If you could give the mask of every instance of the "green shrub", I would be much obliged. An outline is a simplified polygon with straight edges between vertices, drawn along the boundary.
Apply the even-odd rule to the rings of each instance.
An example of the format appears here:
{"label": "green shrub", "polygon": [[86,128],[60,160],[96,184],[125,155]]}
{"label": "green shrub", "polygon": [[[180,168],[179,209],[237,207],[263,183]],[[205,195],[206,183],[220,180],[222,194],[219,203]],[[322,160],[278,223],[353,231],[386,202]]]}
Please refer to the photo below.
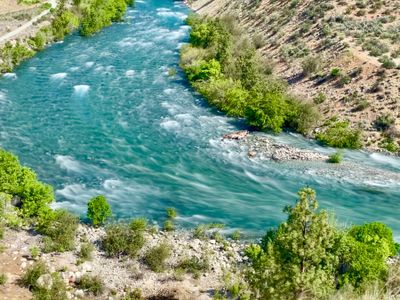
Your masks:
{"label": "green shrub", "polygon": [[120,300],[144,300],[144,297],[142,295],[142,291],[138,288],[136,288],[132,291],[129,290],[125,292],[125,296]]}
{"label": "green shrub", "polygon": [[78,254],[78,256],[81,260],[85,261],[87,260],[91,260],[92,258],[92,252],[94,251],[94,247],[92,243],[89,242],[85,242],[81,244],[80,250]]}
{"label": "green shrub", "polygon": [[91,199],[88,203],[88,207],[87,214],[88,218],[91,220],[93,225],[97,226],[103,224],[111,215],[111,210],[110,206],[107,202],[106,198],[104,196],[100,195]]}
{"label": "green shrub", "polygon": [[37,281],[39,277],[47,273],[48,273],[48,269],[44,262],[42,261],[38,261],[28,268],[21,278],[21,284],[25,287],[30,289],[34,289],[37,288]]}
{"label": "green shrub", "polygon": [[77,228],[79,223],[79,219],[77,217],[65,210],[55,210],[49,215],[48,219],[42,222],[38,227],[38,231],[47,236],[43,239],[44,241],[44,245],[43,252],[50,252],[54,251],[61,252],[72,250],[75,248],[75,237]]}
{"label": "green shrub", "polygon": [[161,244],[152,248],[148,250],[144,257],[144,261],[152,271],[157,272],[162,272],[166,267],[166,260],[170,257],[171,253],[171,248],[168,244],[164,243],[161,243]]}
{"label": "green shrub", "polygon": [[331,124],[322,132],[317,134],[316,137],[317,140],[329,146],[339,148],[344,148],[357,149],[361,147],[361,131],[358,129],[353,129],[349,127],[349,123],[346,121],[338,121]]}
{"label": "green shrub", "polygon": [[304,75],[309,76],[314,74],[320,71],[321,65],[321,57],[309,56],[302,61],[302,71]]}
{"label": "green shrub", "polygon": [[29,252],[30,252],[32,258],[35,259],[39,256],[40,252],[40,249],[36,246],[31,246],[33,247],[29,248]]}
{"label": "green shrub", "polygon": [[333,163],[337,164],[341,162],[343,160],[343,156],[341,152],[337,152],[329,156],[328,161],[329,163]]}
{"label": "green shrub", "polygon": [[136,232],[144,232],[148,227],[148,223],[147,219],[143,218],[135,218],[137,219],[133,219],[130,224],[130,229]]}
{"label": "green shrub", "polygon": [[379,130],[384,131],[389,129],[395,122],[395,120],[390,114],[386,113],[377,117],[375,121],[374,122],[374,126]]}
{"label": "green shrub", "polygon": [[33,290],[34,300],[68,300],[67,289],[66,285],[62,279],[59,273],[53,273],[52,275],[51,273],[52,280],[52,284],[51,288],[35,287]]}
{"label": "green shrub", "polygon": [[167,208],[166,212],[167,214],[168,219],[172,219],[171,220],[176,218],[177,217],[177,213],[175,209],[173,208]]}
{"label": "green shrub", "polygon": [[383,68],[388,69],[392,69],[396,68],[396,64],[395,61],[390,58],[391,57],[385,56],[381,56],[383,57],[379,58],[379,62],[381,62]]}
{"label": "green shrub", "polygon": [[206,272],[209,268],[209,262],[207,257],[202,256],[201,258],[196,257],[186,258],[179,263],[177,267],[178,268],[183,270],[194,275],[195,277],[199,277],[200,273],[202,273]]}
{"label": "green shrub", "polygon": [[372,282],[385,280],[388,273],[388,266],[386,262],[388,258],[397,254],[396,246],[393,239],[393,235],[391,229],[379,222],[375,222],[353,227],[348,232],[344,242],[346,250],[343,259],[343,264],[347,266],[347,271],[341,276],[340,281],[341,285],[350,284],[356,287]]}
{"label": "green shrub", "polygon": [[339,76],[341,73],[341,69],[339,68],[333,68],[330,73],[331,76],[335,78]]}
{"label": "green shrub", "polygon": [[22,216],[27,218],[32,217],[39,217],[48,214],[49,210],[50,210],[49,205],[52,201],[54,197],[53,190],[49,185],[44,184],[37,180],[36,174],[33,171],[26,167],[21,166],[17,158],[10,153],[0,148],[0,192],[16,197],[21,200],[21,204],[19,206],[19,211]]}
{"label": "green shrub", "polygon": [[323,92],[319,92],[314,98],[313,100],[315,104],[320,104],[324,102],[327,98],[325,94]]}
{"label": "green shrub", "polygon": [[6,274],[2,273],[1,275],[0,273],[0,286],[3,285],[5,285],[7,283],[7,279],[8,279]]}
{"label": "green shrub", "polygon": [[0,224],[0,239],[1,241],[4,237],[5,231],[5,226],[2,224]]}
{"label": "green shrub", "polygon": [[58,41],[63,40],[65,36],[69,34],[79,27],[79,18],[70,11],[61,8],[57,11],[56,16],[53,20],[51,25],[52,35],[54,39],[54,40]]}
{"label": "green shrub", "polygon": [[174,223],[170,220],[166,220],[163,225],[163,230],[166,231],[174,231],[175,229]]}
{"label": "green shrub", "polygon": [[132,226],[122,223],[113,224],[106,227],[106,235],[102,241],[102,246],[105,251],[107,256],[112,257],[119,257],[123,255],[127,255],[134,258],[145,244],[144,229],[142,226],[137,226],[137,222],[131,224]]}
{"label": "green shrub", "polygon": [[232,240],[236,241],[240,240],[242,235],[240,231],[239,230],[235,230],[231,235],[232,236],[230,236]]}
{"label": "green shrub", "polygon": [[379,57],[380,56],[385,53],[389,52],[389,49],[387,45],[378,39],[376,38],[371,38],[364,42],[364,43],[362,46],[363,50],[368,51],[371,56]]}
{"label": "green shrub", "polygon": [[95,296],[97,296],[101,295],[104,291],[104,284],[102,280],[99,277],[95,276],[91,276],[87,274],[84,274],[80,279],[77,285],[78,287]]}

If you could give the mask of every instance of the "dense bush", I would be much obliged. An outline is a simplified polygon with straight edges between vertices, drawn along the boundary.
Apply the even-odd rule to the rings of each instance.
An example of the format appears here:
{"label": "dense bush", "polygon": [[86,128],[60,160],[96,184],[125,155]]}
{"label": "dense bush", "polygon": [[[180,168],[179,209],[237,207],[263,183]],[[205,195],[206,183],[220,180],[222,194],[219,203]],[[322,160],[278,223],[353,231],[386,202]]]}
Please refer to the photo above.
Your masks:
{"label": "dense bush", "polygon": [[245,276],[253,294],[251,298],[264,299],[312,299],[327,298],[332,295],[338,295],[337,289],[349,290],[356,289],[357,293],[374,284],[382,285],[386,281],[386,288],[390,288],[386,279],[390,276],[387,261],[389,257],[396,255],[398,247],[393,240],[392,232],[386,225],[376,222],[352,227],[347,230],[343,230],[334,226],[329,215],[324,211],[317,210],[318,204],[313,189],[305,188],[299,192],[299,199],[295,206],[287,206],[284,211],[288,214],[287,221],[281,224],[275,229],[269,230],[260,243],[252,245],[247,248],[246,253],[252,264]]}
{"label": "dense bush", "polygon": [[132,5],[134,1],[130,0],[94,0],[90,1],[89,5],[85,6],[82,13],[83,15],[81,24],[80,33],[85,36],[89,36],[99,31],[103,28],[110,25],[113,22],[121,21],[126,10],[128,5]]}
{"label": "dense bush", "polygon": [[102,243],[103,248],[108,256],[113,257],[118,257],[122,255],[127,255],[131,257],[135,257],[143,246],[144,246],[145,242],[144,232],[146,228],[143,225],[143,219],[140,219],[140,221],[134,220],[130,225],[123,223],[112,224],[106,227],[106,235],[103,240]]}
{"label": "dense bush", "polygon": [[360,148],[362,144],[361,139],[361,131],[358,129],[353,129],[349,127],[349,123],[346,121],[339,121],[331,123],[323,132],[316,134],[316,139],[325,144],[332,147],[341,148],[345,148],[356,149]]}
{"label": "dense bush", "polygon": [[33,171],[26,167],[21,166],[17,158],[10,153],[0,148],[0,192],[5,193],[17,198],[21,201],[19,205],[19,212],[25,217],[39,217],[43,215],[47,215],[50,209],[49,205],[52,201],[54,197],[52,188],[50,186],[38,181],[36,175]]}
{"label": "dense bush", "polygon": [[18,42],[14,45],[9,42],[7,42],[0,50],[1,63],[0,66],[0,73],[11,72],[14,67],[18,65],[24,60],[33,56],[35,52],[31,50],[22,44]]}
{"label": "dense bush", "polygon": [[222,111],[231,116],[247,118],[248,124],[262,130],[279,132],[286,128],[302,133],[308,133],[319,117],[312,104],[306,103],[289,95],[285,84],[272,76],[270,64],[257,55],[252,41],[243,34],[240,28],[235,25],[235,20],[227,17],[212,19],[190,15],[186,22],[192,27],[190,35],[190,45],[183,47],[181,54],[181,65],[192,85],[212,104]]}
{"label": "dense bush", "polygon": [[91,199],[88,203],[87,208],[88,206],[87,215],[88,217],[91,221],[93,225],[97,226],[103,224],[111,215],[111,210],[110,206],[107,202],[106,198],[104,196],[100,195]]}
{"label": "dense bush", "polygon": [[342,265],[346,266],[346,271],[340,277],[340,281],[341,285],[350,284],[355,287],[365,286],[369,283],[385,279],[388,271],[387,259],[398,254],[393,238],[392,230],[382,223],[374,222],[359,226],[353,226],[348,232],[344,244],[345,252]]}
{"label": "dense bush", "polygon": [[43,218],[38,226],[38,231],[45,235],[44,240],[44,246],[43,251],[48,252],[56,251],[61,252],[72,250],[75,248],[75,243],[74,241],[79,221],[77,217],[65,210],[57,210],[49,212],[49,216],[45,219]]}

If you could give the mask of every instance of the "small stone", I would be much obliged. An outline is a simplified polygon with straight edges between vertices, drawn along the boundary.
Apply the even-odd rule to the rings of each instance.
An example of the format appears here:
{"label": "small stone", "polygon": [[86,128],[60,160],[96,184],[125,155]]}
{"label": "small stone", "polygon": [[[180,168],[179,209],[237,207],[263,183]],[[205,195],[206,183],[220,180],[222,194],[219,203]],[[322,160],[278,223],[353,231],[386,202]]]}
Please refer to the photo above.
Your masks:
{"label": "small stone", "polygon": [[84,291],[80,289],[77,289],[74,293],[74,295],[78,298],[83,298],[85,295]]}
{"label": "small stone", "polygon": [[42,274],[38,279],[36,283],[38,287],[47,289],[51,289],[53,282],[52,278],[50,274]]}
{"label": "small stone", "polygon": [[26,268],[27,264],[28,263],[24,262],[21,264],[21,268],[23,269]]}

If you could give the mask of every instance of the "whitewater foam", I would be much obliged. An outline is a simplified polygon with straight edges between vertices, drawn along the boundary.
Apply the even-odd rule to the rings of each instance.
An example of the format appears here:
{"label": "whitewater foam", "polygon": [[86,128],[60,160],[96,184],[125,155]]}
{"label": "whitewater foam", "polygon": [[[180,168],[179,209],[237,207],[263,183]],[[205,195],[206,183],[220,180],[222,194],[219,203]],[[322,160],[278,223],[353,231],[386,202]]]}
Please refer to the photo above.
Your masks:
{"label": "whitewater foam", "polygon": [[67,77],[67,73],[58,73],[50,75],[50,79],[53,80],[59,80],[63,79]]}
{"label": "whitewater foam", "polygon": [[56,155],[55,158],[56,163],[60,168],[68,171],[79,172],[82,170],[82,169],[79,163],[73,157],[64,155]]}
{"label": "whitewater foam", "polygon": [[74,88],[74,94],[78,95],[79,96],[83,96],[87,94],[90,88],[90,86],[86,85],[75,85]]}

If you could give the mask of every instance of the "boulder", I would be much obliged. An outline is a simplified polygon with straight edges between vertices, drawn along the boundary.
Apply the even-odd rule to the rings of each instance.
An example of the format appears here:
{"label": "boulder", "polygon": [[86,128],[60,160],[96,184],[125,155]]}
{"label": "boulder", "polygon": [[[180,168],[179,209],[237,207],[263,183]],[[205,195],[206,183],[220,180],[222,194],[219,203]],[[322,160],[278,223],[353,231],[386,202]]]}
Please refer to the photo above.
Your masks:
{"label": "boulder", "polygon": [[51,288],[53,284],[53,280],[51,275],[49,274],[43,274],[38,278],[36,283],[38,287],[47,289],[51,289]]}

